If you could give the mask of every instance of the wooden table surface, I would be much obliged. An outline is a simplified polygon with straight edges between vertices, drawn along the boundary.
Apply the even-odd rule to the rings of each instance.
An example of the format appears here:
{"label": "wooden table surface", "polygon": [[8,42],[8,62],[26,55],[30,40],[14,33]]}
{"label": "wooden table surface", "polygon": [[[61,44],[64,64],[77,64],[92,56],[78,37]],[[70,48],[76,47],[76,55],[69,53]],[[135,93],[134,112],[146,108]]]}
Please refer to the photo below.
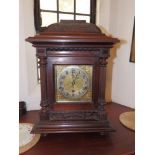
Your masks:
{"label": "wooden table surface", "polygon": [[[119,121],[119,115],[124,112],[134,110],[132,109],[115,103],[111,103],[104,106],[108,114],[108,118],[110,122],[114,129],[116,129],[116,132],[111,133],[107,136],[102,136],[101,137],[99,133],[78,133],[56,134],[50,134],[45,137],[41,137],[38,143],[32,148],[23,154],[24,155],[134,155],[135,143],[135,132],[123,126]],[[25,122],[29,123],[33,123],[37,122],[39,118],[38,115],[38,111],[30,111],[25,115],[23,115],[20,119],[21,124]]]}

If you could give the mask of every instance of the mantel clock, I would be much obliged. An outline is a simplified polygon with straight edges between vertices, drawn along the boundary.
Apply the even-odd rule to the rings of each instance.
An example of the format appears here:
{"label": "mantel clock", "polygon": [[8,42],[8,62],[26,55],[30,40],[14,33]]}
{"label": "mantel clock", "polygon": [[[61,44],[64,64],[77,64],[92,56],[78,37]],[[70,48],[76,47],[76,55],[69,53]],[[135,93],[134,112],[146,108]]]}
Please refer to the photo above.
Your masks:
{"label": "mantel clock", "polygon": [[31,42],[36,49],[36,55],[39,60],[41,80],[41,100],[40,120],[35,125],[32,132],[35,133],[57,133],[80,132],[99,132],[103,134],[113,131],[107,119],[107,115],[104,109],[105,99],[105,88],[106,66],[110,48],[116,43],[120,41],[115,38],[109,37],[102,33],[100,29],[95,25],[81,21],[63,21],[61,22],[50,25],[45,31],[32,37],[27,38],[26,41]]}

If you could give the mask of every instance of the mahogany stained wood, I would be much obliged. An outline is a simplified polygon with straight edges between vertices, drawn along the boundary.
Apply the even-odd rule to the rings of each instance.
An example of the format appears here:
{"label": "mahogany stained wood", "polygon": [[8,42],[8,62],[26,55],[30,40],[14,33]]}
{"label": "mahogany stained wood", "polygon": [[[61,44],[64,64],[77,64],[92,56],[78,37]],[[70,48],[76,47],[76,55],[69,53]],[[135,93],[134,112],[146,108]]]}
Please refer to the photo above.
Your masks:
{"label": "mahogany stained wood", "polygon": [[[99,133],[86,133],[84,134],[80,133],[56,134],[50,134],[45,137],[41,137],[41,138],[37,144],[31,149],[23,154],[24,155],[44,155],[42,154],[49,155],[134,155],[135,143],[135,132],[129,129],[128,129],[121,124],[119,120],[119,116],[121,113],[129,111],[134,109],[132,109],[115,103],[110,103],[105,105],[105,108],[108,114],[108,119],[111,121],[112,125],[116,130],[116,132],[112,133],[111,133],[107,136],[100,136]],[[23,122],[36,123],[39,119],[38,111],[29,111],[28,113],[20,118],[20,122]]]}
{"label": "mahogany stained wood", "polygon": [[[41,97],[41,101],[40,120],[34,127],[32,131],[34,133],[52,133],[85,132],[100,132],[102,135],[115,130],[110,126],[110,124],[107,120],[107,116],[104,109],[105,99],[105,83],[107,60],[109,56],[110,47],[111,49],[115,43],[119,42],[118,38],[113,38],[102,33],[100,29],[96,25],[84,22],[67,21],[67,22],[62,21],[61,23],[56,23],[49,26],[46,31],[32,37],[27,38],[26,41],[32,43],[34,47],[36,47],[37,51],[36,55],[38,59],[40,59],[39,63],[40,65]],[[66,103],[57,103],[56,98],[56,91],[57,85],[55,82],[57,77],[55,76],[54,65],[91,65],[93,69],[92,77],[92,100],[90,101],[80,102],[80,98],[75,102],[70,102],[66,100]],[[61,112],[56,112],[57,106]],[[85,109],[85,108],[88,103],[90,106]],[[77,108],[77,105],[80,105],[80,109]],[[71,111],[70,105],[73,109]]]}

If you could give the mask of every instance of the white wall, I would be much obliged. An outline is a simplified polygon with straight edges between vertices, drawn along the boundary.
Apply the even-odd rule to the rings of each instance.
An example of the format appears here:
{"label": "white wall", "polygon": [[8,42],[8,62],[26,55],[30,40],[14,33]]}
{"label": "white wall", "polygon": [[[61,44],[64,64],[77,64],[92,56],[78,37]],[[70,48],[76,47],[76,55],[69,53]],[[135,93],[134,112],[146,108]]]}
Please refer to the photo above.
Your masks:
{"label": "white wall", "polygon": [[37,82],[37,76],[36,63],[35,52],[35,48],[33,48],[31,44],[25,41],[26,38],[35,34],[34,24],[33,7],[33,1],[31,0],[20,0],[19,3],[19,28],[20,26],[19,35],[19,41],[20,39],[19,46],[19,98],[20,102],[22,100],[26,101],[27,105],[27,109],[30,110],[35,109],[39,109],[40,99],[40,87],[38,83]]}
{"label": "white wall", "polygon": [[111,4],[110,0],[97,0],[97,11],[96,15],[97,13],[96,19],[96,23],[104,33],[108,34],[109,32],[110,12],[110,4]]}
{"label": "white wall", "polygon": [[109,27],[110,32],[113,36],[118,37],[121,41],[122,42],[120,46],[117,50],[116,56],[114,60],[112,78],[112,101],[116,102],[117,103],[131,107],[134,107],[135,105],[135,64],[130,62],[129,61],[131,44],[133,27],[134,22],[135,8],[135,1],[133,0],[111,0],[111,6],[110,11],[111,9],[110,20],[110,29]]}
{"label": "white wall", "polygon": [[[134,107],[134,64],[129,63],[129,57],[131,41],[132,29],[133,24],[134,8],[134,0],[96,0],[98,1],[97,8],[98,6],[97,19],[97,25],[107,34],[113,34],[114,36],[124,40],[126,40],[126,44],[121,45],[121,47],[117,51],[117,55],[112,63],[114,62],[113,66],[113,70],[109,67],[107,76],[108,76],[107,84],[110,86],[108,91],[113,93],[108,95],[111,97],[112,95],[112,101],[122,104],[127,106]],[[24,100],[27,104],[27,109],[30,110],[39,109],[40,99],[40,86],[37,82],[37,75],[35,54],[35,50],[30,43],[25,42],[25,38],[35,35],[34,25],[33,6],[33,0],[20,0],[19,2],[20,6],[19,10],[20,28],[20,33],[19,62],[20,70],[19,77],[20,81],[19,82],[20,86],[19,91],[19,100]],[[112,87],[111,84],[111,71],[112,73]]]}

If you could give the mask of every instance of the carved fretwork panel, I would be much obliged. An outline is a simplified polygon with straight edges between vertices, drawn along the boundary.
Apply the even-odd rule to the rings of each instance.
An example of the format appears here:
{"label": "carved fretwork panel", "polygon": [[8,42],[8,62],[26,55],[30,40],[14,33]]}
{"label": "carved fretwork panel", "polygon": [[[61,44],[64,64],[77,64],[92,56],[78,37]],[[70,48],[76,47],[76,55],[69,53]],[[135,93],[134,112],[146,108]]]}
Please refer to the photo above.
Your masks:
{"label": "carved fretwork panel", "polygon": [[49,115],[49,119],[52,121],[65,121],[70,120],[74,121],[72,120],[77,121],[86,121],[88,120],[91,121],[89,120],[94,121],[101,121],[106,120],[106,115],[104,111],[104,114],[102,116],[99,114],[97,110],[84,110],[86,111],[82,110],[84,111],[77,110],[74,110],[70,111],[65,111],[61,112],[63,111],[59,112],[51,111]]}

